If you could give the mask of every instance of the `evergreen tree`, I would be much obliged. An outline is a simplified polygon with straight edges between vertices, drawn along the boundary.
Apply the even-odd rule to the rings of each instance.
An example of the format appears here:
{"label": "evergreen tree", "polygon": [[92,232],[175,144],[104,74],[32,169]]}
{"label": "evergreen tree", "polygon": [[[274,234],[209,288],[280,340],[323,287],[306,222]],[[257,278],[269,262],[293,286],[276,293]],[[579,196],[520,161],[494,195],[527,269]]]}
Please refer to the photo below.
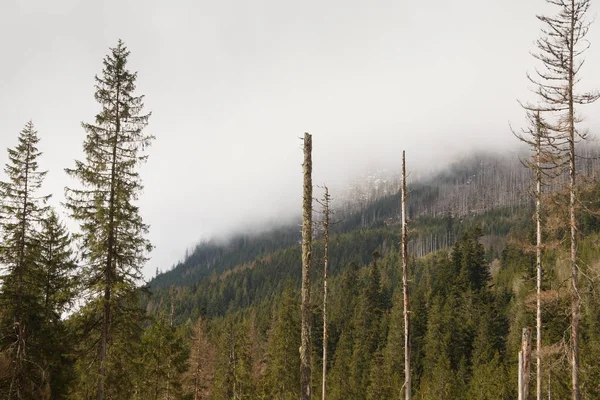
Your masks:
{"label": "evergreen tree", "polygon": [[184,391],[190,395],[192,400],[198,400],[207,398],[210,393],[214,378],[215,349],[208,337],[204,320],[200,317],[194,326],[190,346],[190,355],[187,362],[188,369],[184,376]]}
{"label": "evergreen tree", "polygon": [[390,393],[390,398],[401,398],[403,394],[403,382],[404,366],[403,362],[404,348],[404,328],[403,305],[403,294],[399,289],[394,293],[393,304],[390,317],[390,322],[386,344],[384,351],[384,362],[383,367],[372,366],[372,371],[376,368],[382,370],[387,377]]}
{"label": "evergreen tree", "polygon": [[450,307],[439,297],[434,297],[429,316],[427,333],[425,340],[425,369],[423,381],[423,392],[426,398],[446,400],[453,399],[455,394],[458,393],[459,385],[456,372],[458,369],[456,365],[451,365],[452,329],[452,315]]}
{"label": "evergreen tree", "polygon": [[333,366],[327,376],[327,382],[328,392],[327,397],[333,400],[340,400],[353,398],[353,385],[350,385],[349,378],[350,364],[352,360],[353,348],[353,335],[354,331],[349,324],[342,332],[334,354]]}
{"label": "evergreen tree", "polygon": [[497,338],[501,337],[502,333],[492,319],[494,317],[486,313],[480,319],[477,336],[476,336],[473,347],[472,363],[473,374],[469,384],[469,398],[475,400],[509,399],[510,397],[506,386],[506,373],[502,364],[500,354],[497,348]]}
{"label": "evergreen tree", "polygon": [[485,250],[483,246],[479,241],[482,235],[481,231],[478,227],[473,230],[465,233],[455,244],[452,255],[452,261],[456,271],[459,275],[460,283],[465,289],[469,288],[474,291],[478,291],[486,286],[490,278],[489,270],[485,260]]}
{"label": "evergreen tree", "polygon": [[69,373],[72,360],[69,355],[73,341],[73,336],[64,323],[62,315],[72,307],[77,290],[77,264],[71,246],[71,238],[67,229],[60,221],[55,211],[51,210],[41,224],[41,230],[38,236],[39,249],[38,260],[40,274],[41,304],[43,312],[42,335],[44,339],[42,344],[45,368],[48,372],[48,379],[52,399],[62,398],[67,395],[68,384],[70,379]]}
{"label": "evergreen tree", "polygon": [[[75,168],[66,170],[69,175],[78,179],[83,187],[79,189],[67,189],[67,206],[73,218],[80,223],[83,257],[86,280],[84,284],[90,303],[86,310],[99,320],[96,325],[100,334],[94,354],[83,361],[97,371],[87,377],[95,382],[97,389],[97,400],[108,398],[107,393],[119,389],[106,387],[118,381],[127,366],[119,363],[114,344],[122,338],[124,342],[135,336],[141,321],[135,318],[141,314],[136,309],[136,286],[142,278],[142,268],[152,247],[145,237],[149,227],[142,221],[136,202],[143,186],[136,167],[147,159],[146,155],[141,154],[154,138],[143,132],[150,114],[142,114],[144,96],[134,96],[137,74],[127,70],[127,63],[130,52],[121,40],[104,60],[104,67],[101,76],[96,76],[95,97],[102,109],[96,116],[95,123],[82,123],[87,135],[84,142],[85,161],[75,161]],[[127,318],[129,326],[133,329],[118,330],[114,327],[120,323],[119,318]]]}
{"label": "evergreen tree", "polygon": [[269,338],[267,352],[268,361],[266,375],[267,398],[280,400],[297,399],[299,395],[300,379],[299,371],[296,367],[300,361],[297,343],[299,338],[300,319],[298,315],[299,302],[293,291],[288,288],[283,293]]}
{"label": "evergreen tree", "polygon": [[42,153],[38,149],[39,138],[32,122],[30,120],[19,134],[17,147],[8,149],[9,161],[4,168],[9,181],[0,182],[0,201],[2,240],[0,262],[4,267],[0,297],[2,311],[0,325],[0,350],[5,353],[10,365],[10,373],[0,384],[4,399],[37,399],[45,388],[44,370],[40,363],[41,354],[38,347],[42,339],[40,330],[43,314],[40,303],[38,254],[39,244],[36,230],[47,208],[45,204],[49,196],[40,196],[38,192],[42,185],[46,172],[39,170],[38,159]]}
{"label": "evergreen tree", "polygon": [[230,399],[249,400],[254,399],[255,392],[252,377],[252,362],[246,324],[227,321],[222,328],[218,345],[217,354],[217,360],[215,368],[215,382],[213,390],[213,398],[218,399]]}
{"label": "evergreen tree", "polygon": [[400,398],[397,396],[392,396],[392,387],[394,383],[391,379],[390,370],[386,368],[384,354],[380,348],[373,356],[372,360],[368,386],[366,396],[366,400],[378,400],[383,399]]}
{"label": "evergreen tree", "polygon": [[183,391],[181,385],[181,378],[185,370],[188,353],[181,334],[176,329],[168,323],[165,317],[161,315],[155,319],[152,325],[145,330],[142,339],[143,354],[142,361],[143,369],[140,389],[141,399],[160,399],[169,400],[181,398]]}
{"label": "evergreen tree", "polygon": [[350,366],[350,384],[354,399],[364,399],[366,395],[366,389],[369,383],[370,363],[372,355],[377,350],[380,343],[381,332],[380,331],[380,323],[384,309],[383,298],[381,286],[381,277],[377,263],[380,254],[376,251],[373,255],[373,261],[370,266],[366,284],[360,296],[353,321],[354,335],[354,342],[352,358]]}
{"label": "evergreen tree", "polygon": [[76,272],[77,264],[71,246],[71,237],[66,227],[62,224],[54,210],[50,210],[46,218],[41,221],[41,230],[38,236],[39,250],[39,264],[42,275],[42,298],[44,313],[44,318],[47,323],[58,323],[61,319],[62,314],[69,309],[72,304],[77,288],[77,279]]}

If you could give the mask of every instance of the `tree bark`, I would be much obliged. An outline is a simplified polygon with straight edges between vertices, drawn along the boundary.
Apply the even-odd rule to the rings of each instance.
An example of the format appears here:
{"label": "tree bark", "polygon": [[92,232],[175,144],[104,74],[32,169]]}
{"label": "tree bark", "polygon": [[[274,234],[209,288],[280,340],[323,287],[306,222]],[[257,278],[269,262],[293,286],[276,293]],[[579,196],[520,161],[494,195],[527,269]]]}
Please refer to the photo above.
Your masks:
{"label": "tree bark", "polygon": [[309,133],[304,133],[304,140],[303,185],[303,213],[302,236],[302,264],[301,315],[302,322],[301,331],[300,366],[301,400],[311,400],[311,306],[310,292],[311,280],[312,238],[312,137]]}
{"label": "tree bark", "polygon": [[529,392],[530,371],[531,357],[531,350],[532,346],[531,339],[531,328],[524,328],[522,336],[522,347],[519,353],[519,400],[527,400]]}
{"label": "tree bark", "polygon": [[325,186],[324,204],[324,282],[323,313],[323,353],[322,384],[322,400],[326,400],[326,384],[327,362],[327,296],[328,292],[327,283],[329,252],[329,231],[330,215],[329,204],[330,198],[327,186]]}
{"label": "tree bark", "polygon": [[542,378],[541,357],[542,335],[541,295],[542,274],[541,253],[542,240],[541,223],[541,193],[542,187],[541,182],[542,178],[541,163],[541,129],[540,116],[538,111],[537,115],[536,144],[536,209],[535,213],[536,225],[536,260],[537,282],[536,326],[536,400],[542,400]]}
{"label": "tree bark", "polygon": [[403,285],[404,319],[404,357],[405,381],[404,385],[405,395],[405,400],[411,400],[411,382],[410,359],[410,326],[409,303],[408,270],[407,233],[406,200],[406,182],[405,159],[405,151],[403,151],[402,156],[402,235],[402,247],[403,269]]}
{"label": "tree bark", "polygon": [[570,220],[570,237],[571,245],[570,247],[572,291],[571,341],[572,349],[572,400],[580,400],[581,396],[579,382],[579,331],[580,309],[580,301],[578,287],[578,269],[576,255],[577,248],[576,237],[577,228],[575,210],[576,171],[575,148],[575,122],[573,93],[574,89],[574,37],[576,25],[575,16],[575,0],[571,0],[571,18],[569,56],[568,104],[569,108],[568,114],[569,132],[569,167],[570,182],[569,186],[570,196],[569,206]]}

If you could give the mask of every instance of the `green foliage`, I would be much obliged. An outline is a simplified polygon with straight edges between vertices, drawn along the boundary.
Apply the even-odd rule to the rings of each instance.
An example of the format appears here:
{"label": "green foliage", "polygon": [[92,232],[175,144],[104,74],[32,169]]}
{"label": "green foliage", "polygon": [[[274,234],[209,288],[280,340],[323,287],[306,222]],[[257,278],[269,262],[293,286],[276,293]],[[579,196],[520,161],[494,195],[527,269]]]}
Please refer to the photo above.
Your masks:
{"label": "green foliage", "polygon": [[146,328],[142,336],[142,353],[141,364],[143,369],[138,385],[139,399],[181,398],[183,393],[181,382],[181,377],[186,368],[188,353],[181,331],[170,325],[164,315],[156,318],[150,326]]}
{"label": "green foliage", "polygon": [[47,362],[43,347],[44,341],[42,326],[44,322],[43,300],[40,296],[42,287],[41,276],[44,266],[40,265],[39,255],[40,247],[36,226],[43,218],[47,208],[45,204],[49,196],[40,196],[39,192],[46,172],[39,171],[38,160],[41,154],[37,147],[39,139],[31,120],[19,134],[17,147],[8,149],[9,161],[4,168],[9,180],[0,183],[0,230],[2,234],[2,246],[0,250],[0,262],[3,266],[2,281],[0,292],[0,306],[2,310],[0,324],[0,350],[8,360],[10,370],[0,381],[0,394],[6,398],[35,399],[41,396],[47,389],[48,384],[46,376]]}
{"label": "green foliage", "polygon": [[267,350],[267,364],[265,380],[265,398],[282,400],[295,399],[299,398],[300,382],[300,358],[298,348],[300,340],[300,316],[297,312],[300,306],[298,292],[288,287],[283,293],[278,304],[268,339]]}
{"label": "green foliage", "polygon": [[[105,363],[106,367],[105,376],[106,398],[123,399],[134,399],[139,389],[135,384],[139,380],[144,368],[141,362],[143,354],[142,338],[143,332],[142,325],[146,318],[145,313],[138,307],[139,297],[139,291],[129,291],[115,296],[111,298],[111,334]],[[74,350],[76,356],[75,369],[75,380],[71,386],[71,399],[84,400],[96,397],[99,377],[99,371],[95,367],[98,362],[99,351],[98,346],[102,338],[102,331],[97,327],[101,323],[104,310],[104,303],[102,298],[89,301],[85,306],[72,316],[69,322],[79,339]]]}
{"label": "green foliage", "polygon": [[71,310],[78,288],[77,264],[71,246],[71,237],[65,226],[61,223],[55,211],[51,210],[41,224],[41,229],[38,235],[39,251],[38,255],[39,275],[41,287],[41,303],[43,311],[43,320],[40,333],[43,338],[41,345],[44,356],[44,368],[46,372],[50,394],[52,399],[66,398],[71,380],[71,371],[73,360],[70,354],[74,336],[65,324],[62,317],[64,313]]}
{"label": "green foliage", "polygon": [[87,134],[83,145],[85,161],[75,161],[75,168],[65,171],[81,183],[82,187],[66,189],[66,206],[75,220],[79,222],[81,232],[78,237],[83,248],[83,284],[87,297],[86,318],[94,349],[88,350],[95,356],[78,359],[80,372],[84,358],[86,372],[85,379],[77,379],[81,389],[75,389],[84,397],[89,395],[91,386],[97,385],[98,398],[129,398],[130,391],[121,384],[131,373],[130,363],[137,358],[132,352],[139,346],[126,346],[127,341],[139,338],[141,318],[137,306],[137,287],[142,277],[142,268],[152,247],[145,237],[149,227],[143,222],[136,204],[142,185],[137,166],[148,158],[142,153],[154,138],[143,132],[150,114],[142,114],[144,96],[134,96],[137,74],[127,70],[129,51],[120,40],[104,59],[102,75],[96,77],[96,90],[95,97],[101,108],[93,123],[82,123]]}
{"label": "green foliage", "polygon": [[236,322],[229,320],[223,322],[219,332],[215,370],[215,379],[213,391],[213,399],[232,399],[249,400],[255,398],[255,383],[252,376],[252,369],[253,361],[251,357],[250,344],[248,334],[248,326],[247,322]]}

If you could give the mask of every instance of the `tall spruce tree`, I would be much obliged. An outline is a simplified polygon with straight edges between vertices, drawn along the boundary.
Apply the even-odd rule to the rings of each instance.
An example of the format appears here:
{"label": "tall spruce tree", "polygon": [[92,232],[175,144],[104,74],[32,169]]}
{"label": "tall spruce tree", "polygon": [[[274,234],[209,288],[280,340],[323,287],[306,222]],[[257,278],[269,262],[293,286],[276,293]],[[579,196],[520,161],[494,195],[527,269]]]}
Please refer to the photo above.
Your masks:
{"label": "tall spruce tree", "polygon": [[[111,348],[120,335],[125,335],[127,331],[112,329],[120,322],[127,322],[133,334],[137,334],[135,317],[140,315],[136,310],[136,286],[142,278],[142,268],[152,247],[145,237],[149,227],[143,221],[135,203],[143,186],[137,168],[148,157],[142,153],[155,137],[144,133],[150,114],[143,114],[144,96],[135,96],[137,72],[132,72],[126,67],[130,53],[124,43],[120,40],[104,59],[102,74],[96,77],[95,99],[102,106],[93,123],[82,123],[87,135],[84,141],[85,160],[75,162],[75,168],[66,170],[69,175],[79,180],[83,188],[66,188],[66,205],[73,218],[80,222],[80,234],[86,280],[84,285],[92,305],[86,309],[100,319],[96,330],[100,333],[95,355],[88,360],[98,373],[89,377],[95,381],[97,400],[107,398],[107,387],[118,382],[125,366],[110,358],[115,355]],[[110,391],[118,393],[118,388],[112,387]],[[122,318],[129,321],[117,321]]]}
{"label": "tall spruce tree", "polygon": [[19,134],[17,147],[7,149],[9,161],[4,168],[8,180],[0,183],[2,245],[0,253],[0,262],[4,268],[0,293],[0,303],[3,310],[0,326],[0,350],[7,355],[10,362],[9,382],[1,385],[3,398],[12,399],[39,399],[42,382],[42,373],[39,367],[39,352],[35,345],[40,343],[39,330],[42,318],[40,306],[39,275],[37,256],[39,249],[37,234],[37,228],[47,208],[46,201],[51,196],[40,196],[38,193],[42,185],[46,172],[39,170],[38,159],[42,153],[37,148],[39,138],[32,122],[30,120]]}
{"label": "tall spruce tree", "polygon": [[236,323],[232,321],[225,321],[220,333],[219,342],[217,346],[217,361],[215,367],[215,378],[213,390],[213,398],[218,399],[231,399],[248,400],[256,398],[255,394],[254,383],[252,377],[252,365],[253,363],[250,352],[250,345],[248,335],[248,324],[245,322]]}
{"label": "tall spruce tree", "polygon": [[72,304],[75,295],[77,279],[76,274],[77,263],[71,247],[71,236],[63,223],[59,220],[58,216],[54,210],[50,210],[46,217],[41,223],[41,229],[38,236],[39,250],[38,260],[41,274],[42,296],[44,319],[47,323],[58,323],[63,313],[69,309]]}
{"label": "tall spruce tree", "polygon": [[62,315],[72,308],[78,287],[77,264],[71,245],[71,237],[65,226],[59,219],[55,211],[51,209],[47,216],[41,223],[41,229],[38,235],[39,250],[38,255],[40,299],[43,319],[41,333],[43,337],[40,350],[43,355],[43,366],[47,373],[51,398],[56,399],[66,396],[68,388],[70,357],[66,356],[70,351],[73,341],[69,340],[72,334],[66,327]]}
{"label": "tall spruce tree", "polygon": [[266,386],[268,398],[282,400],[295,399],[299,397],[298,389],[300,381],[299,370],[295,367],[300,362],[297,344],[300,330],[300,320],[297,310],[299,306],[298,296],[291,288],[287,288],[284,292],[277,308],[277,312],[269,334],[267,353],[268,361],[266,372]]}
{"label": "tall spruce tree", "polygon": [[159,315],[150,327],[146,329],[142,337],[143,356],[142,361],[143,369],[139,391],[142,399],[160,399],[167,400],[180,399],[184,393],[181,384],[181,379],[186,367],[187,351],[181,334],[168,321],[166,315]]}

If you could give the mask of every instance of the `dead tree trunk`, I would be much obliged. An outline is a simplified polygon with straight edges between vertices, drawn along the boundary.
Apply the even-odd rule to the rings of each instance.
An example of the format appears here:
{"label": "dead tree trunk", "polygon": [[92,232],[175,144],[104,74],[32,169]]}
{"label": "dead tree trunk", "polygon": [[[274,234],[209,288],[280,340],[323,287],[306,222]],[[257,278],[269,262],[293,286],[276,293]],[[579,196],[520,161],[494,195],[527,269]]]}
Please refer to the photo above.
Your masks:
{"label": "dead tree trunk", "polygon": [[518,400],[527,400],[529,391],[531,351],[532,347],[531,338],[531,328],[524,328],[522,336],[522,347],[519,353],[519,359]]}
{"label": "dead tree trunk", "polygon": [[553,144],[566,157],[559,162],[562,168],[564,159],[568,165],[569,177],[568,183],[569,195],[568,207],[569,213],[571,281],[571,358],[572,370],[572,400],[581,400],[579,376],[579,328],[581,308],[581,301],[578,285],[576,205],[576,159],[575,148],[577,139],[586,139],[586,134],[578,130],[576,126],[581,120],[575,109],[576,105],[583,105],[595,102],[600,96],[599,91],[581,92],[575,91],[575,85],[581,80],[581,69],[584,62],[582,55],[589,46],[586,36],[591,23],[585,17],[591,5],[591,0],[546,0],[546,2],[558,8],[557,13],[553,16],[538,15],[537,17],[544,25],[541,38],[536,41],[537,52],[533,53],[534,57],[544,64],[544,68],[536,69],[535,77],[529,76],[530,81],[535,84],[540,104],[526,106],[530,111],[539,110],[554,114],[554,123],[544,125],[553,133]]}
{"label": "dead tree trunk", "polygon": [[[574,61],[574,49],[572,45],[569,48],[569,73],[568,77],[569,89],[568,99],[569,149],[569,169],[570,181],[569,186],[570,198],[569,203],[570,225],[570,251],[572,286],[572,321],[571,325],[572,355],[572,396],[573,400],[581,400],[581,395],[579,384],[579,331],[580,309],[580,298],[578,288],[578,270],[576,254],[577,249],[576,236],[577,228],[575,210],[576,173],[575,154],[575,115],[573,97],[573,89],[575,82],[574,70],[575,66]],[[570,16],[570,20],[571,26],[569,32],[570,38],[570,43],[574,43],[575,38],[576,20],[575,11]],[[575,0],[571,0],[572,8],[575,9]]]}
{"label": "dead tree trunk", "polygon": [[537,287],[536,322],[536,400],[542,400],[542,371],[541,366],[542,326],[541,303],[542,266],[541,261],[542,232],[541,231],[541,197],[542,186],[541,145],[542,129],[539,111],[536,116],[536,171],[536,208],[535,212],[536,226],[536,269],[537,275],[536,279]]}
{"label": "dead tree trunk", "polygon": [[410,350],[410,326],[409,303],[408,272],[407,232],[406,201],[406,182],[405,159],[405,153],[403,150],[402,157],[402,235],[402,247],[403,269],[403,279],[404,325],[404,357],[405,381],[404,385],[405,393],[405,399],[410,400],[411,396]]}
{"label": "dead tree trunk", "polygon": [[325,193],[323,198],[324,216],[324,264],[323,309],[323,351],[322,386],[322,400],[326,400],[326,384],[327,362],[327,299],[328,289],[327,285],[329,253],[329,237],[330,215],[330,197],[328,187],[324,186]]}
{"label": "dead tree trunk", "polygon": [[311,305],[310,293],[311,279],[312,237],[312,160],[311,156],[312,150],[312,136],[308,133],[304,133],[304,140],[303,185],[303,213],[302,236],[302,270],[301,307],[301,318],[302,322],[301,329],[300,366],[301,400],[311,400],[311,394]]}
{"label": "dead tree trunk", "polygon": [[[569,191],[570,195],[569,202],[570,226],[570,259],[571,265],[572,301],[571,324],[572,368],[572,396],[573,400],[581,400],[581,395],[579,381],[579,331],[580,311],[581,303],[578,286],[577,244],[576,234],[577,230],[575,204],[576,177],[574,128],[571,128],[569,143],[569,173],[570,177],[569,186]],[[572,122],[574,117],[571,102],[569,114]]]}

